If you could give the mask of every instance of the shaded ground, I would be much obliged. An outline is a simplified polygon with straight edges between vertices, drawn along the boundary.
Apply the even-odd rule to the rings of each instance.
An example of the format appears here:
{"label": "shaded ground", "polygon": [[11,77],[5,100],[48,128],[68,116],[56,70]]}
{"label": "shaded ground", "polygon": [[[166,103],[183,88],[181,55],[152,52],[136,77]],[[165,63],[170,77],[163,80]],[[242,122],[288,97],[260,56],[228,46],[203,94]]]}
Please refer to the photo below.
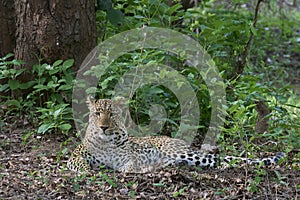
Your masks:
{"label": "shaded ground", "polygon": [[0,135],[0,199],[136,199],[198,199],[202,198],[211,199],[300,199],[300,171],[295,168],[290,168],[290,161],[275,168],[258,170],[254,168],[240,168],[220,170],[218,169],[202,170],[191,168],[166,169],[155,173],[143,174],[123,174],[106,171],[99,172],[94,175],[87,175],[77,176],[65,168],[66,156],[62,155],[60,145],[62,142],[59,138],[44,139],[47,137],[34,138],[30,138],[27,144],[22,144],[22,138],[19,136],[25,133],[26,127],[17,122],[14,124],[2,127]]}

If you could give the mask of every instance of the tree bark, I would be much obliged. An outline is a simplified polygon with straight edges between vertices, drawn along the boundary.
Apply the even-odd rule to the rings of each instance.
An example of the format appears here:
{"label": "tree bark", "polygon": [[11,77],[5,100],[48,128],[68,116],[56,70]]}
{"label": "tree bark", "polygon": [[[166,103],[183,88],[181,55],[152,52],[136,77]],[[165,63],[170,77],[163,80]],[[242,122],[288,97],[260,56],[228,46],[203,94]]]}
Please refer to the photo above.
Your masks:
{"label": "tree bark", "polygon": [[[75,58],[75,64],[74,69],[77,70],[80,66],[85,57],[97,44],[95,9],[95,0],[66,1],[60,0],[22,0],[24,1],[15,0],[16,20],[16,35],[15,58],[26,61],[26,65],[20,67],[26,67],[27,72],[31,70],[32,65],[37,63],[41,60],[50,64],[59,59],[65,60],[71,58]],[[32,76],[28,73],[26,73],[21,78],[22,82],[31,80]]]}
{"label": "tree bark", "polygon": [[15,30],[16,32],[15,21],[14,2],[10,0],[0,0],[0,57],[2,57],[8,54],[13,52],[15,45]]}
{"label": "tree bark", "polygon": [[[0,57],[3,57],[9,53],[12,53],[14,49],[15,45],[15,30],[16,32],[15,21],[14,2],[10,0],[0,0]],[[7,83],[8,79],[1,79],[0,81],[0,85]],[[0,95],[8,95],[3,93],[1,93],[0,91]]]}

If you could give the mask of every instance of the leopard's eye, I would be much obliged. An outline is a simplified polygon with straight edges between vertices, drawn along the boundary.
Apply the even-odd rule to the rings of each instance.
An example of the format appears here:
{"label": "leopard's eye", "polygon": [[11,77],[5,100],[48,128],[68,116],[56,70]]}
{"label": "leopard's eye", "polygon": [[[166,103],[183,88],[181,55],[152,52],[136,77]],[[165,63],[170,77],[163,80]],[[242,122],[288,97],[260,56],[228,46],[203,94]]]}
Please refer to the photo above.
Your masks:
{"label": "leopard's eye", "polygon": [[96,117],[97,116],[100,116],[100,112],[95,112]]}

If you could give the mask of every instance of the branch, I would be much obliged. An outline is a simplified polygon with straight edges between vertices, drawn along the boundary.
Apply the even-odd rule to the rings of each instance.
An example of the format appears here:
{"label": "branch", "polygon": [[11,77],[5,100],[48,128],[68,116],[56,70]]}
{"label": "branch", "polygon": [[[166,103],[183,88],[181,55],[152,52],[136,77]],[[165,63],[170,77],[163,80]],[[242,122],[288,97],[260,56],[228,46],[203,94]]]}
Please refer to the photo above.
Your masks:
{"label": "branch", "polygon": [[[236,78],[244,72],[244,69],[251,46],[254,37],[254,33],[251,31],[249,39],[245,47],[245,49],[242,53],[239,60],[236,65],[234,74],[232,79],[234,79]],[[256,25],[258,18],[259,7],[263,0],[258,0],[255,9],[255,13],[253,21],[253,27],[256,28]]]}

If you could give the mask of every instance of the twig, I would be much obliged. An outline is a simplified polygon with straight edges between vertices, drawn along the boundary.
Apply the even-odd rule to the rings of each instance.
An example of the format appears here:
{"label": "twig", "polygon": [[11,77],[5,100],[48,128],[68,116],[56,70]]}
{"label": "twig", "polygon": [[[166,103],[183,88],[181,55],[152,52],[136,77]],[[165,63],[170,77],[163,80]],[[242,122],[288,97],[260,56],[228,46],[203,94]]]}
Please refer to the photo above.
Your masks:
{"label": "twig", "polygon": [[[249,39],[245,47],[245,49],[242,53],[240,58],[235,68],[235,71],[233,76],[232,79],[235,79],[241,75],[244,71],[244,69],[247,59],[251,46],[254,36],[254,34],[251,30]],[[262,0],[258,0],[255,9],[255,13],[253,21],[253,28],[256,28],[256,24],[258,19],[258,15],[260,4],[264,1]]]}

